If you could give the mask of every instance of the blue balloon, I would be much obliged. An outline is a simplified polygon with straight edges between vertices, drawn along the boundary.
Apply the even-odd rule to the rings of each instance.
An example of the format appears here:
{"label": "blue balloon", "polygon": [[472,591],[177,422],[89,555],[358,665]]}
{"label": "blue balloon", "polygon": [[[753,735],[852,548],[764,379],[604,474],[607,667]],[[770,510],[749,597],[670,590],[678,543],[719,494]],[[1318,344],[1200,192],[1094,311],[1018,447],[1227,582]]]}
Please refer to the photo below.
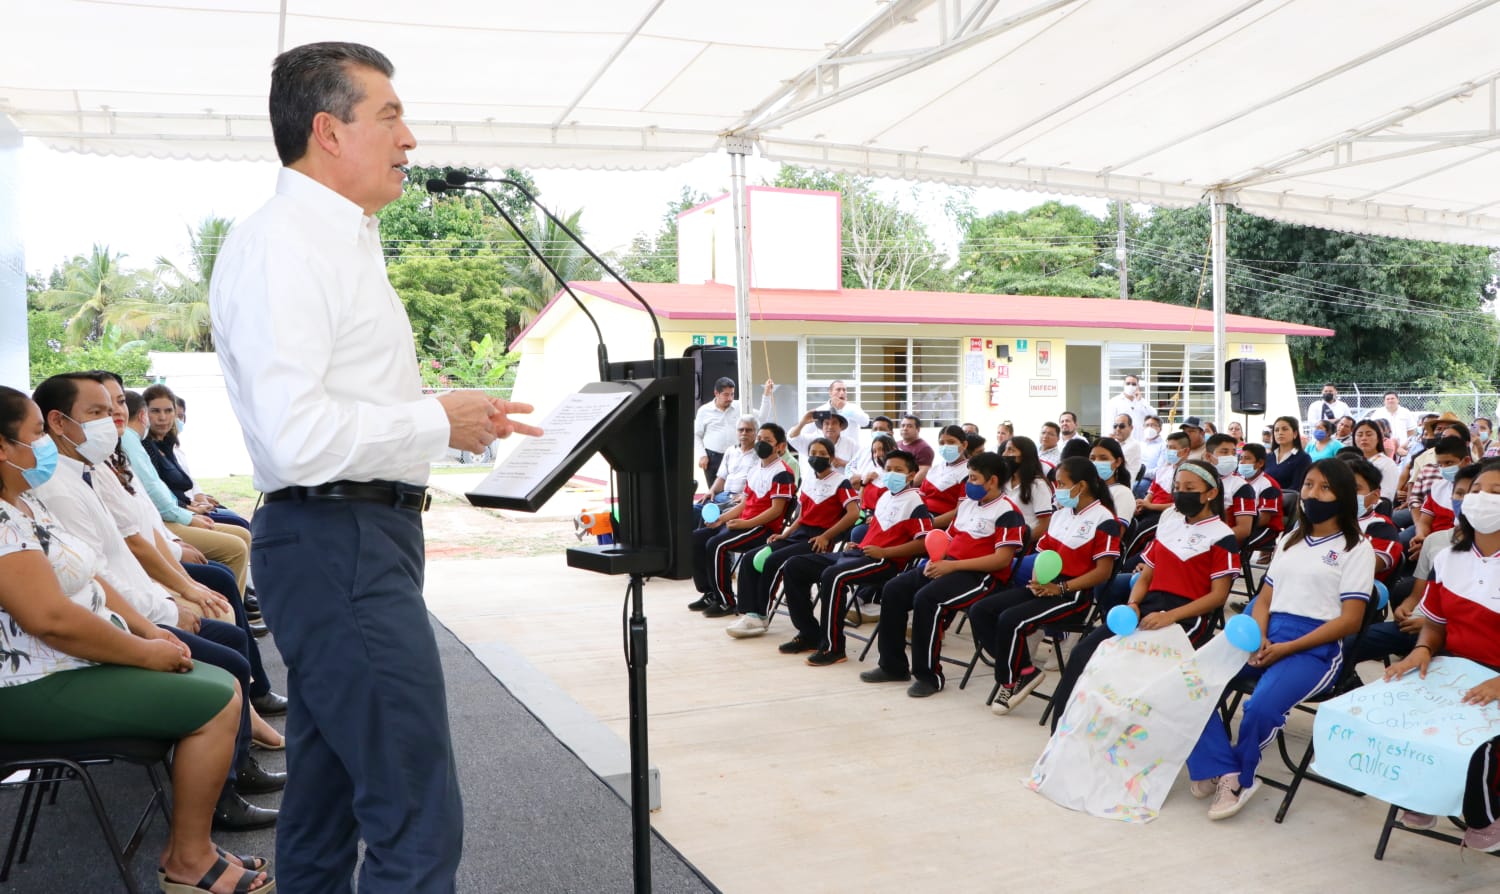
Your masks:
{"label": "blue balloon", "polygon": [[708,502],[702,507],[701,514],[702,519],[705,524],[711,524],[720,518],[721,511],[718,505],[712,502]]}
{"label": "blue balloon", "polygon": [[1253,618],[1243,613],[1228,620],[1225,626],[1225,634],[1231,644],[1240,650],[1253,653],[1261,647],[1262,636],[1259,626]]}
{"label": "blue balloon", "polygon": [[1106,616],[1106,623],[1109,630],[1118,636],[1127,636],[1135,632],[1139,623],[1139,618],[1135,610],[1126,605],[1118,605],[1111,609]]}
{"label": "blue balloon", "polygon": [[1136,570],[1131,576],[1129,582],[1130,588],[1133,590],[1140,576],[1140,572]]}
{"label": "blue balloon", "polygon": [[1377,601],[1377,608],[1384,609],[1389,603],[1390,596],[1386,585],[1382,582],[1377,580],[1373,583]]}

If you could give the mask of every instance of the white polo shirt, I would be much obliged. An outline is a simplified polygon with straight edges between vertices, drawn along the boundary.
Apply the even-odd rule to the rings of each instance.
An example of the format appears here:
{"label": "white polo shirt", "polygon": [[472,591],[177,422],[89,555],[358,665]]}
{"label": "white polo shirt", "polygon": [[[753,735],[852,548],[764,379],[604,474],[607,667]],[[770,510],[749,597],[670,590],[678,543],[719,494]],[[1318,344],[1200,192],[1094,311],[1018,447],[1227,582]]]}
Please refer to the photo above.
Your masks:
{"label": "white polo shirt", "polygon": [[1284,546],[1290,535],[1279,541],[1264,581],[1274,587],[1270,611],[1319,620],[1331,620],[1341,615],[1343,600],[1354,599],[1369,601],[1376,564],[1374,552],[1368,540],[1362,537],[1353,548],[1346,548],[1344,536],[1340,531],[1321,538],[1305,538],[1289,548]]}

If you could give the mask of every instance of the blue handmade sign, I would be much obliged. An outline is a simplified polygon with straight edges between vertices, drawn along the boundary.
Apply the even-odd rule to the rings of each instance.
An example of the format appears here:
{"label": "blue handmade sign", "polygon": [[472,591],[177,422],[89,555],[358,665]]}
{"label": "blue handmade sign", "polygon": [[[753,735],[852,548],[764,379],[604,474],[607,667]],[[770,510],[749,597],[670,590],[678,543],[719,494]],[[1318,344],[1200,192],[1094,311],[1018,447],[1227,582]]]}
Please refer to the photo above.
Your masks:
{"label": "blue handmade sign", "polygon": [[1500,734],[1500,703],[1481,706],[1463,704],[1464,693],[1476,685],[1496,676],[1495,672],[1466,659],[1440,657],[1432,660],[1425,680],[1413,672],[1396,681],[1372,683],[1319,705],[1315,722],[1313,771],[1331,780],[1406,809],[1439,816],[1461,814],[1468,767],[1475,749]]}

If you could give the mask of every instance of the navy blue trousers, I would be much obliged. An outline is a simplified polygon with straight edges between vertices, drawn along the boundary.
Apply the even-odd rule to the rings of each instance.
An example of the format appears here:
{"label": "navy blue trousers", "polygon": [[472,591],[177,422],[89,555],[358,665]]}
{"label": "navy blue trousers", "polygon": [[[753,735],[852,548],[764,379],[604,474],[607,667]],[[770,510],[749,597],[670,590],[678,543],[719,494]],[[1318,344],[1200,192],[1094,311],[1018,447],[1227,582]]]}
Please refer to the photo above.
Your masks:
{"label": "navy blue trousers", "polygon": [[245,655],[247,635],[231,623],[204,619],[196,635],[174,627],[162,625],[176,635],[189,648],[192,658],[225,670],[239,681],[241,692],[241,714],[235,744],[235,751],[226,782],[226,790],[235,781],[237,769],[247,757],[251,739],[248,693],[250,684],[250,667]]}
{"label": "navy blue trousers", "polygon": [[256,638],[249,632],[248,621],[233,572],[224,564],[212,560],[203,564],[183,563],[183,567],[194,581],[212,589],[224,597],[233,609],[235,625],[245,634],[246,644],[245,655],[249,662],[250,682],[248,693],[252,698],[263,696],[272,689],[264,669]]}
{"label": "navy blue trousers", "polygon": [[358,883],[360,894],[453,892],[462,848],[463,820],[441,663],[423,598],[424,548],[420,513],[373,503],[291,502],[267,503],[253,515],[251,562],[264,616],[288,668],[287,766],[289,779],[281,802],[275,867],[282,894],[330,894],[351,891],[359,839],[367,845]]}

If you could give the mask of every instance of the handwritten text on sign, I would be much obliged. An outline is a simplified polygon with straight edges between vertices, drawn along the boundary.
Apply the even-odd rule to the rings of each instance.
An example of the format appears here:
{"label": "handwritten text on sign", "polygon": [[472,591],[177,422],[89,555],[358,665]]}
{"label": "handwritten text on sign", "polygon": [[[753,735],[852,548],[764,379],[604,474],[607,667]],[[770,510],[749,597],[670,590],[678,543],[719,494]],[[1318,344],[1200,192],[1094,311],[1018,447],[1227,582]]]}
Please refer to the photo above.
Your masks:
{"label": "handwritten text on sign", "polygon": [[1443,656],[1432,661],[1425,681],[1414,672],[1396,681],[1372,683],[1320,705],[1314,728],[1314,772],[1403,808],[1436,815],[1459,815],[1469,763],[1476,748],[1500,734],[1500,705],[1477,706],[1462,704],[1464,692],[1497,674],[1471,661]]}

